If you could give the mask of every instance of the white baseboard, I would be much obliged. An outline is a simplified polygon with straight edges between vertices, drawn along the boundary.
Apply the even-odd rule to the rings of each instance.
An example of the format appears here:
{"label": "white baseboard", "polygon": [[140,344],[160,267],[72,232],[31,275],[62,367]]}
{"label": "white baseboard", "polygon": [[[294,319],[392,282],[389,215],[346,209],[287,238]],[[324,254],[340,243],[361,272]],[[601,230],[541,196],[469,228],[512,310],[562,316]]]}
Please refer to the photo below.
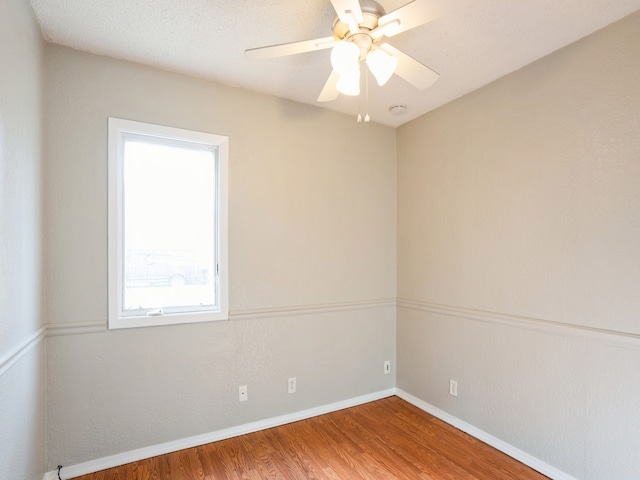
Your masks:
{"label": "white baseboard", "polygon": [[[578,480],[533,456],[434,406],[400,389],[393,388],[326,405],[242,425],[138,449],[66,467],[61,470],[61,477],[66,480],[144,459],[242,435],[259,431],[337,411],[395,395],[445,422],[504,453],[554,480]],[[46,472],[42,480],[58,480],[57,470]]]}
{"label": "white baseboard", "polygon": [[400,389],[396,389],[396,395],[406,401],[460,430],[491,446],[554,480],[578,480],[533,456],[513,446],[458,418]]}
{"label": "white baseboard", "polygon": [[[65,480],[148,458],[242,435],[259,431],[337,411],[395,395],[396,390],[393,388],[326,405],[242,425],[146,447],[62,468],[61,477]],[[42,480],[58,480],[57,470],[46,472]]]}

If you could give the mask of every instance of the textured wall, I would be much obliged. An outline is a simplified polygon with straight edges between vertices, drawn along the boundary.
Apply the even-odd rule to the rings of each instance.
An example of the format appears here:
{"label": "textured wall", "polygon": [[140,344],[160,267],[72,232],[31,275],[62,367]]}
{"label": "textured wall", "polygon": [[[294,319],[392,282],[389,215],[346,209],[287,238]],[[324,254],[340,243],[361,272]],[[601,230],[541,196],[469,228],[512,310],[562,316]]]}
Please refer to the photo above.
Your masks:
{"label": "textured wall", "polygon": [[[636,412],[640,395],[640,371],[640,294],[640,48],[640,17],[639,13],[398,129],[398,297],[406,300],[398,313],[398,387],[510,443],[579,479],[636,478],[640,467],[640,420]],[[459,380],[459,398],[448,396],[448,378]]]}
{"label": "textured wall", "polygon": [[41,196],[40,192],[41,168],[42,54],[43,43],[28,0],[3,0],[0,5],[0,298],[0,477],[16,479],[40,479],[44,471],[44,394],[43,343],[29,344],[28,340],[42,327],[42,261]]}
{"label": "textured wall", "polygon": [[[56,336],[48,339],[48,466],[70,465],[121,452],[325,404],[394,387],[395,375],[382,375],[383,360],[395,358],[395,308],[375,302],[395,297],[395,130],[375,124],[358,125],[353,118],[180,75],[48,45],[46,57],[46,236],[47,320]],[[230,136],[229,217],[230,310],[237,315],[227,322],[69,335],[88,323],[105,326],[107,315],[107,205],[106,134],[109,115]],[[321,309],[289,316],[272,312],[288,307],[317,307]],[[249,403],[238,404],[237,386],[249,385]],[[286,379],[297,376],[298,394],[286,395]],[[358,307],[361,302],[375,301],[371,309]]]}

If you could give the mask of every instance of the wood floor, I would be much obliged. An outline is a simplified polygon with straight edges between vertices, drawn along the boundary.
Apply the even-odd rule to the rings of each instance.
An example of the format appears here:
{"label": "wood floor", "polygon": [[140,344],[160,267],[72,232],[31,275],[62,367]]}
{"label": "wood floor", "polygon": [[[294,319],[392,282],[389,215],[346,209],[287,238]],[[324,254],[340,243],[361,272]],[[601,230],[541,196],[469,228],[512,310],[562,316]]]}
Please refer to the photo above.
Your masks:
{"label": "wood floor", "polygon": [[240,480],[276,479],[299,480],[314,479],[323,480],[368,479],[372,480],[395,479],[465,480],[470,479],[512,479],[523,480],[548,478],[517,461],[396,397],[385,399],[306,420],[125,465],[77,478],[83,480]]}

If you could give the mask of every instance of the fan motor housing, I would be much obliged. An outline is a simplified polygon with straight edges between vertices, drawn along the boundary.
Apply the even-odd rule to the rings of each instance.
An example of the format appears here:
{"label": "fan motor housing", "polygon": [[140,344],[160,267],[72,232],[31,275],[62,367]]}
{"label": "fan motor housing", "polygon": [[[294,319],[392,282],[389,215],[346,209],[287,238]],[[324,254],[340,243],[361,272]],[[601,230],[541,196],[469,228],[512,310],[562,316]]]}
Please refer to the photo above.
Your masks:
{"label": "fan motor housing", "polygon": [[361,0],[361,8],[363,16],[363,22],[359,23],[360,32],[351,32],[348,24],[340,21],[339,17],[336,17],[333,24],[333,32],[336,39],[342,40],[361,33],[365,34],[378,26],[378,19],[386,14],[386,12],[382,6],[373,0]]}

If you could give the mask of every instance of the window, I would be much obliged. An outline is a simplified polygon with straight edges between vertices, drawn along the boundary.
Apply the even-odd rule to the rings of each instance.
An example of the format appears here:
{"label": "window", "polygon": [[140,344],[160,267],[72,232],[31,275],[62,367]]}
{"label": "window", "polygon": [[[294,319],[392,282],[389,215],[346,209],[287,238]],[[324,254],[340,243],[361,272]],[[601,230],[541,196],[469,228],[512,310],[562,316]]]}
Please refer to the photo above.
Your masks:
{"label": "window", "polygon": [[227,266],[227,191],[228,137],[118,119],[109,117],[109,247],[109,328],[122,328],[228,319]]}

